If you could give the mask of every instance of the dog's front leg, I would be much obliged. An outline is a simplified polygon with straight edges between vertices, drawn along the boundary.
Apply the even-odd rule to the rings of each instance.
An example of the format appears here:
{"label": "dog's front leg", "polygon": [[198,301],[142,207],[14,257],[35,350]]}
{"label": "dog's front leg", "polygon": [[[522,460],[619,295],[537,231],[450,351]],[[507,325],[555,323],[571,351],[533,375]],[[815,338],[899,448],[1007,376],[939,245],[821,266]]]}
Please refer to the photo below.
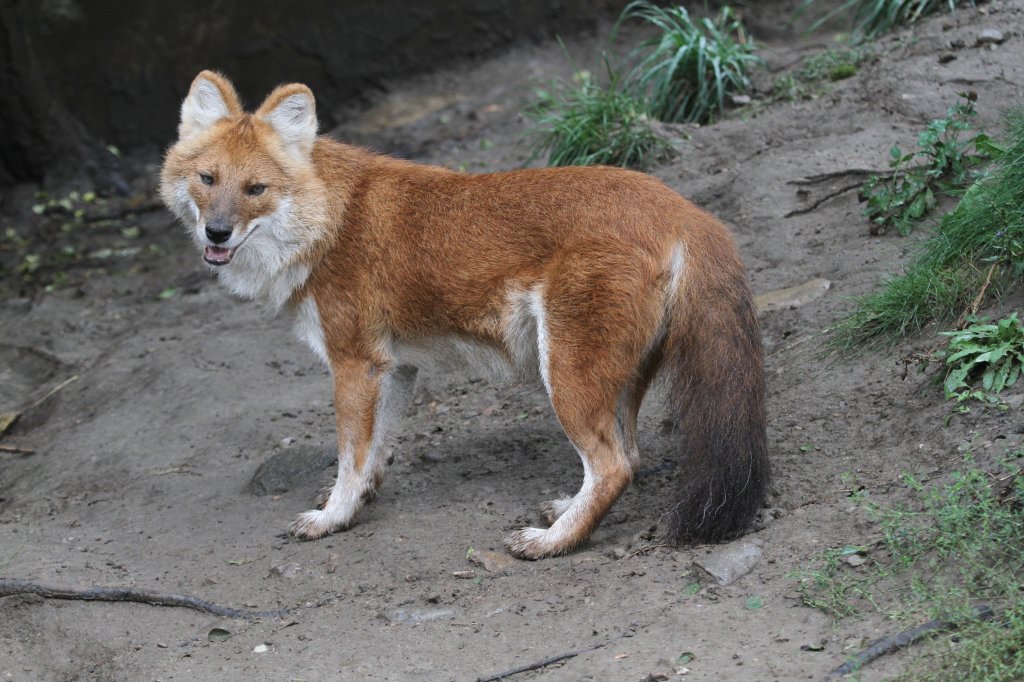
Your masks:
{"label": "dog's front leg", "polygon": [[366,499],[371,498],[382,478],[383,469],[376,460],[380,457],[385,426],[382,412],[386,402],[384,392],[389,377],[372,362],[352,359],[340,362],[331,362],[334,379],[334,397],[337,425],[339,467],[336,481],[320,508],[301,513],[289,528],[291,534],[302,539],[312,540],[349,527]]}

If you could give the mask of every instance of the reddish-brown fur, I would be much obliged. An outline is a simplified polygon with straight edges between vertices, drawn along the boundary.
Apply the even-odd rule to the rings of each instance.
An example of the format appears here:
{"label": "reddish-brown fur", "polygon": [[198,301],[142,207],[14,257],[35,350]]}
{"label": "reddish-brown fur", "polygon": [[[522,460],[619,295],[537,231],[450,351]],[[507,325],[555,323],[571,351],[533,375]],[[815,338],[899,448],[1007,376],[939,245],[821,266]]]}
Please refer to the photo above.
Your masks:
{"label": "reddish-brown fur", "polygon": [[[285,198],[300,216],[290,228],[301,243],[292,261],[310,270],[287,300],[294,307],[311,296],[322,326],[325,351],[333,374],[341,467],[334,495],[346,497],[342,479],[371,495],[383,474],[374,451],[382,391],[398,360],[396,348],[446,337],[492,349],[514,363],[517,351],[507,338],[516,309],[509,296],[537,294],[542,316],[534,317],[538,346],[546,329],[547,368],[554,411],[590,471],[590,486],[559,522],[557,500],[544,509],[551,530],[524,529],[506,540],[511,552],[528,559],[569,551],[585,540],[630,481],[637,465],[634,428],[640,403],[656,374],[668,378],[683,438],[680,496],[669,506],[669,537],[674,540],[718,539],[742,532],[764,499],[768,475],[764,433],[762,354],[758,329],[742,267],[726,227],[648,175],[611,168],[561,168],[472,175],[395,160],[318,136],[306,157],[282,146],[274,126],[264,120],[286,101],[312,102],[312,94],[301,84],[278,87],[253,115],[243,113],[228,81],[206,71],[197,78],[214,83],[230,114],[197,134],[188,129],[167,157],[163,173],[164,196],[180,215],[187,213],[175,189],[184,179],[198,212],[198,224],[222,214],[239,230],[280,208]],[[310,539],[334,530],[309,517],[292,530]],[[267,186],[264,195],[251,197],[244,192],[256,182]],[[197,179],[197,173],[217,173],[211,187]]]}

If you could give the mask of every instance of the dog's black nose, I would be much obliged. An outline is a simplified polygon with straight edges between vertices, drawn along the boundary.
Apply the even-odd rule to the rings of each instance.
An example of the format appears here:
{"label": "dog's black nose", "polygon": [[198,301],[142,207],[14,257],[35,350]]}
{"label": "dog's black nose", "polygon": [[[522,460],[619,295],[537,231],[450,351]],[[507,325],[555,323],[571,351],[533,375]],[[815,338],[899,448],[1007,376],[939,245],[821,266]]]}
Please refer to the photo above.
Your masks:
{"label": "dog's black nose", "polygon": [[217,222],[209,222],[205,229],[206,235],[211,242],[215,244],[220,244],[228,240],[233,232],[229,224]]}

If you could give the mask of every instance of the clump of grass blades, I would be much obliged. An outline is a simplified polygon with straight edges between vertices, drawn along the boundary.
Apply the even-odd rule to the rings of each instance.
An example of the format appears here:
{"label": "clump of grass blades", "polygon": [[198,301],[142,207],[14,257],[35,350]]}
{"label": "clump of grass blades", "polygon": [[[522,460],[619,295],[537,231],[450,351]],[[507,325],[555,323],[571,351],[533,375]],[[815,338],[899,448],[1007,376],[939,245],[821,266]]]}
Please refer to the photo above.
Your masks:
{"label": "clump of grass blades", "polygon": [[828,49],[818,54],[805,58],[797,70],[780,77],[772,85],[771,100],[787,100],[812,99],[827,91],[829,83],[838,81],[855,76],[862,63],[876,60],[877,56],[871,47]]}
{"label": "clump of grass blades", "polygon": [[551,93],[541,92],[539,101],[525,113],[535,122],[534,133],[538,140],[534,147],[534,156],[547,153],[550,166],[605,164],[642,169],[671,150],[671,143],[653,131],[647,105],[620,87],[609,66],[609,86],[600,87],[587,72],[577,72],[573,82],[559,82]]}
{"label": "clump of grass blades", "polygon": [[997,158],[991,173],[970,187],[954,210],[944,216],[936,233],[924,243],[922,251],[903,274],[886,280],[880,291],[859,299],[854,313],[834,327],[827,346],[833,351],[845,352],[859,346],[875,346],[893,343],[901,337],[917,332],[929,323],[951,320],[965,312],[974,313],[984,298],[999,295],[1020,284],[1024,273],[1024,111],[1022,107],[1008,116],[1009,142],[1005,150],[990,143],[989,148]]}
{"label": "clump of grass blades", "polygon": [[716,19],[693,19],[684,7],[659,7],[645,0],[637,0],[626,6],[619,21],[636,18],[658,28],[658,35],[643,42],[632,54],[635,64],[626,77],[627,87],[648,102],[652,115],[665,122],[709,122],[724,110],[726,94],[746,92],[750,86],[748,71],[761,61],[739,18],[727,5],[723,7]]}
{"label": "clump of grass blades", "polygon": [[[811,29],[816,28],[831,18],[839,14],[852,13],[854,21],[854,33],[864,39],[872,40],[898,26],[915,23],[921,18],[945,9],[951,12],[959,6],[969,5],[975,6],[974,0],[847,0],[813,25]],[[804,0],[802,10],[813,4],[816,0]]]}
{"label": "clump of grass blades", "polygon": [[[879,525],[883,537],[874,545],[833,548],[823,553],[813,565],[795,574],[805,603],[825,611],[838,620],[872,608],[895,620],[918,622],[936,618],[959,622],[956,647],[935,646],[926,652],[924,665],[916,664],[912,679],[999,682],[1024,679],[1024,472],[1021,467],[1024,450],[1009,453],[1002,474],[992,475],[977,468],[968,456],[965,471],[955,472],[948,484],[926,487],[909,475],[904,478],[914,500],[908,505],[882,506],[859,493],[857,501]],[[977,620],[974,605],[985,602],[998,613],[994,621]],[[862,566],[854,568],[842,559],[862,554]]]}

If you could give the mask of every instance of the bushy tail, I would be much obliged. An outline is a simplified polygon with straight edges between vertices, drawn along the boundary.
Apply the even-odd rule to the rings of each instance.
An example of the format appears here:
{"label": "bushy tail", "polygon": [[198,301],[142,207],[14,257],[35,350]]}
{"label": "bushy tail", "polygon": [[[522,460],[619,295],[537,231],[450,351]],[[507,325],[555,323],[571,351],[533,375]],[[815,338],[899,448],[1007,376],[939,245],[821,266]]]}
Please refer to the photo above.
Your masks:
{"label": "bushy tail", "polygon": [[670,313],[669,327],[663,350],[662,375],[669,379],[671,404],[676,416],[681,450],[677,474],[679,486],[675,500],[666,513],[666,539],[672,542],[719,541],[743,534],[764,502],[770,481],[770,468],[767,453],[764,395],[763,351],[755,307],[739,261],[732,253],[705,254],[700,272],[687,278]]}

